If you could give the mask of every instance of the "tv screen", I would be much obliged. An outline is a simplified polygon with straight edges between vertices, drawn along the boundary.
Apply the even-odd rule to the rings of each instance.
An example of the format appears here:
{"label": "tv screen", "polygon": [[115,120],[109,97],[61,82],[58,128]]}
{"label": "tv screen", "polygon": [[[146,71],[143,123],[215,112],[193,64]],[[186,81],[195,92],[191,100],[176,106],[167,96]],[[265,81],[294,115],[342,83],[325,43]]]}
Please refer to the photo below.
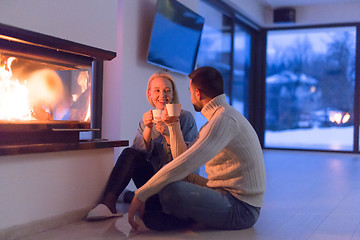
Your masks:
{"label": "tv screen", "polygon": [[200,40],[204,22],[204,18],[199,15],[175,0],[157,0],[156,13],[154,20],[148,51],[147,60],[150,63],[172,71],[188,75],[190,73],[194,70]]}

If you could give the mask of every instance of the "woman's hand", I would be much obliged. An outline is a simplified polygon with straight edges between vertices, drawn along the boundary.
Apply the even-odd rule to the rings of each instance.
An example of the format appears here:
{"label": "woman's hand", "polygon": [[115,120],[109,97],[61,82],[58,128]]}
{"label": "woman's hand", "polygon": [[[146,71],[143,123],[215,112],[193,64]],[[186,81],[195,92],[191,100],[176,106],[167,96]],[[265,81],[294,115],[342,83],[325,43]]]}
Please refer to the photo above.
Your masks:
{"label": "woman's hand", "polygon": [[157,131],[164,136],[168,136],[170,135],[169,132],[167,125],[163,122],[162,121],[158,121],[155,125]]}
{"label": "woman's hand", "polygon": [[153,125],[153,117],[152,110],[150,110],[148,111],[143,114],[143,118],[142,119],[145,125],[146,126],[151,129],[152,129]]}

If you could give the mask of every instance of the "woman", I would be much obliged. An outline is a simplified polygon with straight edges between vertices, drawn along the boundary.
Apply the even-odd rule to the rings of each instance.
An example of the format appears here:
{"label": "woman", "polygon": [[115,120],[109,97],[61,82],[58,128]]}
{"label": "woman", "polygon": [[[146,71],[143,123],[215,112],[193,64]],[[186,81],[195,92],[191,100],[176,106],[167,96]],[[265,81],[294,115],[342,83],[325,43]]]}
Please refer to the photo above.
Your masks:
{"label": "woman", "polygon": [[[108,181],[102,198],[99,205],[98,205],[88,213],[87,220],[98,220],[119,215],[116,209],[116,201],[132,178],[137,189],[147,182],[158,170],[172,159],[170,148],[170,136],[166,124],[160,121],[154,123],[152,109],[143,114],[143,117],[139,124],[139,128],[132,147],[124,149],[118,159],[112,171]],[[151,106],[162,111],[168,103],[178,103],[178,99],[174,81],[171,75],[165,72],[160,72],[152,75],[149,79],[146,94],[148,100]],[[179,119],[183,135],[185,142],[190,143],[197,137],[197,129],[194,117],[191,113],[185,110],[181,110]]]}

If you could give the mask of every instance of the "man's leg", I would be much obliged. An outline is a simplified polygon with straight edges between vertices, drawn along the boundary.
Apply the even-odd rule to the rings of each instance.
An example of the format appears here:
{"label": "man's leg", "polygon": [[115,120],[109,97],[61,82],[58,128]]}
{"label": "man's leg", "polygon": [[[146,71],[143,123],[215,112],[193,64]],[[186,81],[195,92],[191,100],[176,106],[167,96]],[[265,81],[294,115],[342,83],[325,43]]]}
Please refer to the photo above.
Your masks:
{"label": "man's leg", "polygon": [[259,215],[259,209],[249,205],[237,199],[228,193],[224,193],[205,187],[182,181],[178,181],[168,185],[161,190],[159,194],[160,199],[164,212],[170,214],[179,219],[187,220],[192,219],[207,226],[222,229],[243,229],[253,226],[257,220]]}
{"label": "man's leg", "polygon": [[173,215],[163,212],[161,204],[157,194],[148,199],[145,204],[145,212],[143,217],[143,221],[146,227],[153,230],[160,231],[173,230],[185,228],[191,225],[194,221],[191,219],[182,219],[178,218]]}

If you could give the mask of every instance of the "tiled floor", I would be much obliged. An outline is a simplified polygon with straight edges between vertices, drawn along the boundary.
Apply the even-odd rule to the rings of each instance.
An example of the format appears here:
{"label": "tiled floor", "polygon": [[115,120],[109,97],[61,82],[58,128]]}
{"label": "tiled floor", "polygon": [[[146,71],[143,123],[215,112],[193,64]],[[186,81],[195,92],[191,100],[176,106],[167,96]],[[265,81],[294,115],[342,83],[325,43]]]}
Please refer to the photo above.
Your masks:
{"label": "tiled floor", "polygon": [[[198,228],[172,232],[157,232],[151,231],[133,232],[127,222],[127,213],[122,217],[110,219],[104,221],[92,222],[81,221],[64,227],[25,238],[24,240],[62,239],[77,240],[99,240],[103,239],[110,240],[132,239],[136,240],[151,239],[224,239],[228,240],[237,239],[272,239],[276,240],[289,239],[317,239],[326,240],[337,239],[341,240],[352,239],[360,239],[360,156],[351,154],[339,154],[284,151],[268,151],[264,152],[267,171],[267,189],[265,197],[265,203],[258,222],[252,228],[240,231],[217,231]],[[119,204],[118,209],[125,212],[127,205]]]}

